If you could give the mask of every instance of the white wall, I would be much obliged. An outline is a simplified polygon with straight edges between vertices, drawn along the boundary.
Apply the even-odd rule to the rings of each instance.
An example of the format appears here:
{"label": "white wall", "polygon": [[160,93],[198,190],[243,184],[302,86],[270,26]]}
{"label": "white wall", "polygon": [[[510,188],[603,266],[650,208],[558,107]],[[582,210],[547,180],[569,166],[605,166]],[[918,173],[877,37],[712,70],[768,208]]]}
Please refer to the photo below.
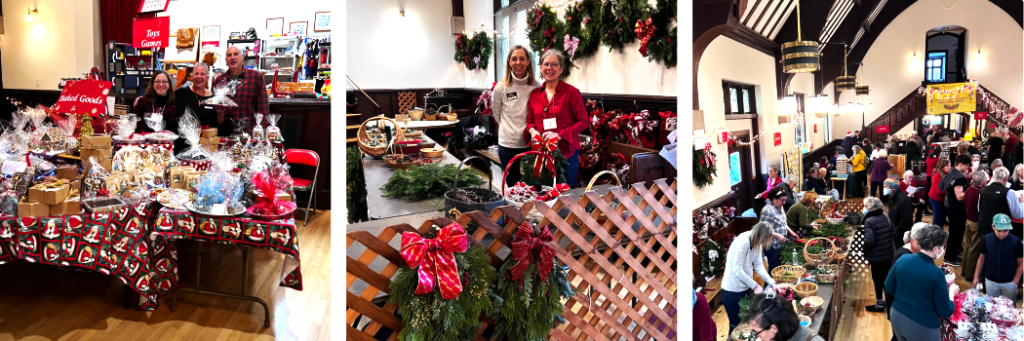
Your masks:
{"label": "white wall", "polygon": [[[89,72],[93,66],[99,66],[103,64],[99,28],[99,0],[61,0],[47,1],[11,0],[3,2],[5,13],[5,34],[0,35],[0,47],[3,51],[2,56],[4,87],[10,89],[57,89],[61,78],[81,77],[83,73]],[[26,8],[38,8],[38,13],[33,23],[27,23],[25,19]]]}
{"label": "white wall", "polygon": [[[313,32],[313,26],[314,16],[316,11],[331,11],[331,6],[324,1],[308,0],[290,0],[285,3],[265,0],[248,2],[230,1],[186,0],[170,1],[167,11],[157,14],[161,17],[170,17],[170,26],[172,33],[176,33],[177,29],[194,27],[200,29],[204,26],[220,25],[220,47],[214,50],[219,54],[215,67],[225,67],[224,56],[227,46],[227,41],[231,32],[245,32],[251,27],[256,29],[257,35],[262,39],[270,37],[264,34],[267,18],[273,18],[284,17],[283,31],[288,32],[290,22],[307,21],[307,35],[325,36],[331,32]],[[174,46],[175,38],[171,38],[169,49],[176,50]],[[332,17],[332,22],[337,26],[341,18]]]}
{"label": "white wall", "polygon": [[[734,127],[726,124],[722,85],[723,80],[755,85],[756,102],[759,113],[759,125],[762,129],[767,124],[777,124],[777,97],[774,58],[721,35],[709,45],[701,58],[697,75],[700,109],[704,111],[705,133],[709,133],[717,127]],[[712,140],[712,151],[717,155],[716,162],[718,170],[716,183],[703,189],[693,188],[696,207],[729,193],[730,188],[729,179],[728,149],[727,145],[718,143],[716,138]],[[762,170],[753,170],[757,172],[765,172],[769,164],[780,164],[780,155],[785,149],[794,147],[794,132],[790,129],[783,132],[783,142],[778,148],[774,146],[772,134],[766,134],[760,138],[762,150],[757,151],[762,157]],[[752,131],[751,136],[758,135],[757,131]]]}
{"label": "white wall", "polygon": [[[494,16],[493,1],[464,0],[464,13],[467,31],[475,31],[483,25],[482,31],[486,32],[494,32]],[[466,70],[465,64],[458,63],[464,78],[464,86],[468,88],[477,88],[490,89],[495,78],[496,58],[492,57],[487,69]],[[496,54],[497,50],[496,45],[492,52]],[[454,38],[448,43],[454,45]]]}
{"label": "white wall", "polygon": [[[866,124],[871,122],[911,92],[919,87],[924,76],[925,44],[925,35],[928,30],[943,25],[958,25],[967,28],[966,54],[968,79],[976,80],[1016,108],[1024,108],[1024,46],[1024,32],[1010,16],[989,1],[981,0],[960,0],[953,10],[944,10],[938,1],[919,1],[913,4],[883,30],[868,52],[864,61],[867,67],[858,70],[858,78],[866,77],[865,84],[871,86],[874,109],[866,113]],[[861,115],[849,115],[833,130],[837,133],[851,130],[845,126],[861,126]],[[844,94],[841,103],[849,101]]]}

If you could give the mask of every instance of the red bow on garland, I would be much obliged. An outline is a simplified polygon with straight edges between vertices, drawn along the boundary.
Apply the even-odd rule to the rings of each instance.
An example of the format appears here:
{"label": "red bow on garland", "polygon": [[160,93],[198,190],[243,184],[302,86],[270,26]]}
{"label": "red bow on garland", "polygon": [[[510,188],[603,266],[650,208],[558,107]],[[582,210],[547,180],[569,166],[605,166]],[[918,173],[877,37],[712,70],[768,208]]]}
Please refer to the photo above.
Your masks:
{"label": "red bow on garland", "polygon": [[642,20],[638,20],[636,24],[635,31],[638,37],[641,41],[641,43],[639,51],[642,56],[647,56],[647,49],[649,42],[653,39],[655,31],[655,27],[652,22],[652,18],[648,16],[646,23]]}
{"label": "red bow on garland", "polygon": [[712,147],[710,142],[707,142],[704,148],[705,152],[704,158],[702,161],[706,166],[710,167],[715,165],[715,158],[711,155],[711,151],[710,153]]}
{"label": "red bow on garland", "polygon": [[540,179],[542,170],[545,168],[551,172],[554,177],[555,173],[553,152],[557,149],[559,140],[556,136],[545,141],[540,135],[533,136],[531,149],[540,153],[535,160],[534,167],[534,176]]}
{"label": "red bow on garland", "polygon": [[533,13],[535,17],[533,22],[531,26],[531,28],[536,28],[538,25],[541,19],[546,14],[538,8],[533,10]]}
{"label": "red bow on garland", "polygon": [[456,298],[462,292],[462,286],[459,280],[455,258],[453,252],[463,253],[468,249],[468,241],[466,232],[458,223],[452,223],[439,231],[435,239],[426,239],[414,233],[406,232],[402,235],[401,255],[411,269],[418,267],[418,286],[414,293],[418,295],[430,293],[434,288],[434,279],[436,278],[443,298],[447,300]]}
{"label": "red bow on garland", "polygon": [[551,46],[555,44],[557,37],[555,36],[556,32],[554,27],[547,29],[543,33],[545,40],[549,41],[548,45],[547,46],[542,53],[547,51],[547,50],[551,48]]}
{"label": "red bow on garland", "polygon": [[545,202],[550,201],[555,199],[559,197],[562,193],[566,192],[570,189],[568,185],[563,183],[560,183],[555,185],[554,189],[551,190],[542,196],[537,199]]}
{"label": "red bow on garland", "polygon": [[641,146],[645,148],[652,148],[656,145],[650,133],[658,126],[658,119],[651,120],[649,110],[644,110],[639,113],[634,113],[629,115],[627,123],[627,137],[630,143],[635,146]]}
{"label": "red bow on garland", "polygon": [[548,243],[553,241],[553,237],[550,231],[546,226],[538,227],[540,233],[535,236],[534,229],[532,225],[527,222],[523,222],[519,228],[512,243],[512,255],[514,259],[518,261],[510,270],[512,280],[517,281],[521,278],[531,263],[533,258],[532,255],[536,254],[537,262],[538,272],[542,281],[546,281],[551,272],[554,268],[554,257],[558,252]]}

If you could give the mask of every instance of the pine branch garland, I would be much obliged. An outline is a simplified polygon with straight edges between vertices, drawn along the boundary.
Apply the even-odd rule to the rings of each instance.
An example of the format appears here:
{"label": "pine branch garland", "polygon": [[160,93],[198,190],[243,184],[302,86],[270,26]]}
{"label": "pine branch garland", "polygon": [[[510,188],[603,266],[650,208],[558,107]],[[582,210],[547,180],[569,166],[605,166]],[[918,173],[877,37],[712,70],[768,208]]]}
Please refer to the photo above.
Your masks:
{"label": "pine branch garland", "polygon": [[[449,164],[433,163],[420,166],[413,165],[406,170],[396,170],[386,184],[381,188],[383,196],[412,201],[420,201],[428,199],[443,197],[444,193],[451,190],[455,175],[458,170],[457,165]],[[459,172],[459,183],[454,187],[477,187],[484,184],[484,180],[468,168]]]}
{"label": "pine branch garland", "polygon": [[657,5],[651,14],[652,22],[656,26],[654,38],[648,45],[648,59],[652,61],[659,61],[665,64],[666,67],[671,68],[676,66],[677,27],[668,28],[678,21],[676,20],[677,10],[677,0],[658,0]]}
{"label": "pine branch garland", "polygon": [[347,154],[346,168],[347,172],[346,185],[346,193],[347,213],[348,223],[356,223],[369,220],[368,215],[367,194],[366,185],[362,170],[362,157],[358,147],[348,147]]}
{"label": "pine branch garland", "polygon": [[644,0],[621,0],[614,4],[614,19],[602,23],[603,28],[601,31],[603,32],[602,42],[612,50],[617,50],[621,52],[624,46],[637,40],[634,30],[637,21],[643,19],[645,20],[651,11],[650,5]]}
{"label": "pine branch garland", "polygon": [[463,290],[459,296],[451,300],[444,300],[441,296],[439,286],[435,285],[434,292],[422,295],[413,295],[418,283],[418,275],[416,270],[405,267],[399,269],[390,286],[391,294],[387,302],[398,305],[398,312],[401,316],[405,325],[397,338],[402,341],[425,340],[452,341],[465,341],[474,339],[482,326],[480,316],[483,312],[493,316],[502,304],[502,300],[492,290],[497,271],[490,265],[490,258],[482,247],[471,247],[464,253],[454,253]]}

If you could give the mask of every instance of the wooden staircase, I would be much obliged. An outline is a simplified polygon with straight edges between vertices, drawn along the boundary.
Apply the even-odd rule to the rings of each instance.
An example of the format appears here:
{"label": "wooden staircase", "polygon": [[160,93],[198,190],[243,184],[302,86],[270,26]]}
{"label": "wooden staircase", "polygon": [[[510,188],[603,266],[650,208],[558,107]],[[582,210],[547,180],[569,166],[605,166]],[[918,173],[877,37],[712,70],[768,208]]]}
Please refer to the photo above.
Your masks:
{"label": "wooden staircase", "polygon": [[[882,141],[902,128],[927,114],[926,101],[926,96],[923,88],[918,88],[909,94],[861,130],[861,136],[865,137],[872,141]],[[979,84],[979,91],[985,92],[991,103],[984,103],[979,100],[977,106],[977,111],[1002,112],[1008,112],[1011,106],[996,95]],[[1006,125],[1005,118],[990,115],[987,119],[1000,125]],[[889,125],[889,133],[876,133],[876,127]],[[1020,133],[1020,127],[1010,127],[1014,131]]]}

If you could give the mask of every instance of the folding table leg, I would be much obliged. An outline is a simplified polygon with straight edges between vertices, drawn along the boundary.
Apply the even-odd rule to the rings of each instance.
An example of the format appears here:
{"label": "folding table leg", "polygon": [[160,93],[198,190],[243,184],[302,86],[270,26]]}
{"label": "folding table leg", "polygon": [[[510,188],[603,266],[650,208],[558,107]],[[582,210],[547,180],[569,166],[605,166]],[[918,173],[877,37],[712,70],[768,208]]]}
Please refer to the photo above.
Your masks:
{"label": "folding table leg", "polygon": [[[242,273],[241,294],[236,294],[224,292],[205,290],[199,288],[201,261],[201,252],[197,253],[196,272],[196,279],[195,288],[181,288],[173,295],[170,308],[173,313],[177,309],[175,306],[177,295],[184,291],[235,299],[250,301],[260,304],[264,309],[264,328],[270,328],[270,322],[269,307],[264,300],[254,296],[245,295],[247,287],[248,269],[248,259],[250,248],[243,246],[239,246],[242,251]],[[198,241],[200,250],[204,242]]]}

